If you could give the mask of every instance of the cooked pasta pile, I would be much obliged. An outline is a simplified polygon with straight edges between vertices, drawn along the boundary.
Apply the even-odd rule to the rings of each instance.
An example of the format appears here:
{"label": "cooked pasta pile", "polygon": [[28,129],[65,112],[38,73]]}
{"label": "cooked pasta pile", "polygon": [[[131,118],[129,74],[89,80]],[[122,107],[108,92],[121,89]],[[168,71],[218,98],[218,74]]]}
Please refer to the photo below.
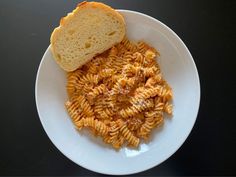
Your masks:
{"label": "cooked pasta pile", "polygon": [[71,118],[78,130],[88,127],[94,135],[98,135],[102,137],[104,142],[110,144],[115,148],[118,149],[125,145],[133,147],[138,147],[141,139],[148,139],[151,132],[155,127],[162,125],[164,113],[172,115],[172,105],[170,102],[172,98],[172,91],[170,87],[163,78],[158,64],[155,58],[160,55],[156,50],[144,42],[132,43],[125,37],[122,42],[113,47],[104,53],[94,58],[88,63],[75,71],[67,73],[68,82],[67,89],[69,99],[65,104],[68,112]]}

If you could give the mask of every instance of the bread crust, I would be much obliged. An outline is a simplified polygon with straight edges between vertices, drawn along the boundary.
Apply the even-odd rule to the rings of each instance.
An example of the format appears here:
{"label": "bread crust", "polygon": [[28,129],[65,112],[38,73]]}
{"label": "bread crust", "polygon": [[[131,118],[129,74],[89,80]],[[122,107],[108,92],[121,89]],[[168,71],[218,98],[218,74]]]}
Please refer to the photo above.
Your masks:
{"label": "bread crust", "polygon": [[[76,14],[78,14],[80,11],[81,10],[85,8],[96,8],[101,9],[114,15],[116,18],[120,23],[124,24],[124,29],[125,27],[125,22],[123,16],[118,12],[113,9],[109,6],[106,5],[102,3],[96,2],[90,2],[84,1],[80,3],[79,3],[75,9],[70,13],[67,14],[67,16],[61,18],[60,21],[60,25],[56,28],[53,31],[50,38],[51,47],[50,47],[55,60],[61,67],[63,69],[66,71],[72,71],[78,68],[82,65],[86,63],[92,59],[92,57],[80,62],[81,64],[81,65],[75,68],[71,68],[63,65],[64,64],[59,61],[61,60],[57,55],[54,46],[58,37],[59,34],[60,36],[61,29],[65,27],[66,29],[66,25],[71,22]],[[118,43],[122,40],[125,34],[125,30],[122,38],[118,41],[116,42]],[[105,51],[101,51],[100,53],[104,52]],[[112,47],[111,45],[109,48]],[[98,52],[97,54],[99,54]]]}

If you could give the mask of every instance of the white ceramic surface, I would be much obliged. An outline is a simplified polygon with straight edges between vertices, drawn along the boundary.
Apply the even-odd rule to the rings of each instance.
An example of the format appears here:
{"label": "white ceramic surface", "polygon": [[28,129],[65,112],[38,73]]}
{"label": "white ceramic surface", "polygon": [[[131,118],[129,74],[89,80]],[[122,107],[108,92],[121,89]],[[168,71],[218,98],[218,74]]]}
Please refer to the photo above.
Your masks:
{"label": "white ceramic surface", "polygon": [[146,144],[142,143],[139,149],[122,148],[119,152],[102,143],[101,139],[90,136],[87,132],[81,133],[76,131],[64,107],[64,103],[67,99],[65,87],[66,83],[66,79],[64,71],[55,63],[48,47],[43,57],[38,70],[35,89],[36,103],[41,123],[49,138],[62,153],[74,162],[83,167],[96,172],[107,174],[130,174],[140,172],[151,168],[161,163],[171,156],[181,146],[188,136],[195,122],[198,111],[200,99],[200,85],[197,70],[191,55],[187,48],[178,36],[169,28],[158,20],[138,12],[123,10],[118,10],[124,15],[127,26],[127,36],[133,40],[143,40],[149,43],[160,51],[161,56],[158,60],[162,70],[164,77],[173,88],[174,98],[174,116],[170,119],[165,119],[165,124],[161,129],[155,130],[150,142]]}

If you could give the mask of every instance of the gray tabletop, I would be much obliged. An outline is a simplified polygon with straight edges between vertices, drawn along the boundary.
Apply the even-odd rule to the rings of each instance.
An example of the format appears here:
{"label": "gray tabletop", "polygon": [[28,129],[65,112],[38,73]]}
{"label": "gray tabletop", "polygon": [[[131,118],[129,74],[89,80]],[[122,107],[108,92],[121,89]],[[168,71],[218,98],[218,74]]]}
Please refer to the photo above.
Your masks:
{"label": "gray tabletop", "polygon": [[[158,166],[147,171],[138,174],[135,176],[182,175],[236,175],[236,167],[235,163],[236,155],[235,151],[236,147],[236,116],[235,109],[236,87],[235,70],[236,64],[235,53],[235,1],[204,1],[182,0],[178,1],[170,0],[103,0],[107,4],[118,9],[128,9],[138,11],[154,17],[161,21],[174,30],[183,40],[192,54],[199,72],[201,85],[201,102],[197,121],[189,137],[179,150],[167,160]],[[80,167],[72,162],[58,151],[56,147],[51,143],[43,129],[39,120],[35,104],[34,89],[37,69],[43,54],[48,46],[51,32],[58,25],[59,19],[75,8],[78,1],[67,0],[0,0],[0,52],[1,56],[0,71],[0,109],[1,113],[0,124],[0,175],[72,175],[103,176]]]}

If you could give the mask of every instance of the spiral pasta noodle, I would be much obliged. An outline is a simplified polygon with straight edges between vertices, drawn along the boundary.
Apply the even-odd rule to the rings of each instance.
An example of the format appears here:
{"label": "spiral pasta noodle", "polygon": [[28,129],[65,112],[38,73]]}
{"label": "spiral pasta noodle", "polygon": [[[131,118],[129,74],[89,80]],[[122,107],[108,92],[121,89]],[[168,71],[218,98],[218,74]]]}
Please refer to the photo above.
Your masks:
{"label": "spiral pasta noodle", "polygon": [[154,106],[153,102],[151,101],[153,100],[138,100],[134,102],[132,102],[132,106],[129,107],[125,109],[123,109],[120,111],[120,115],[124,118],[132,117],[133,116],[145,110]]}
{"label": "spiral pasta noodle", "polygon": [[108,132],[109,128],[102,122],[96,119],[92,118],[84,118],[79,121],[74,124],[76,124],[78,129],[81,129],[83,127],[90,127],[92,128],[102,136],[106,135]]}
{"label": "spiral pasta noodle", "polygon": [[148,139],[154,128],[161,126],[164,122],[164,118],[165,114],[173,115],[173,106],[171,102],[173,98],[172,89],[164,79],[156,59],[160,55],[158,51],[143,41],[135,43],[130,41],[125,37],[122,41],[103,53],[95,57],[90,61],[75,71],[67,73],[67,83],[66,88],[69,100],[65,102],[65,107],[75,126],[78,130],[85,128],[90,130],[95,136],[101,136],[104,143],[110,144],[114,149],[119,149],[123,146],[138,147],[142,139]]}
{"label": "spiral pasta noodle", "polygon": [[91,100],[95,98],[99,95],[104,93],[104,91],[105,93],[107,89],[105,85],[103,84],[102,84],[98,86],[94,88],[93,88],[91,92],[89,92],[87,96],[89,100]]}
{"label": "spiral pasta noodle", "polygon": [[120,128],[121,126],[120,130],[121,134],[122,134],[129,144],[131,146],[137,147],[140,141],[140,139],[134,136],[132,133],[127,127],[126,123],[124,123],[120,118],[118,124],[120,124]]}

